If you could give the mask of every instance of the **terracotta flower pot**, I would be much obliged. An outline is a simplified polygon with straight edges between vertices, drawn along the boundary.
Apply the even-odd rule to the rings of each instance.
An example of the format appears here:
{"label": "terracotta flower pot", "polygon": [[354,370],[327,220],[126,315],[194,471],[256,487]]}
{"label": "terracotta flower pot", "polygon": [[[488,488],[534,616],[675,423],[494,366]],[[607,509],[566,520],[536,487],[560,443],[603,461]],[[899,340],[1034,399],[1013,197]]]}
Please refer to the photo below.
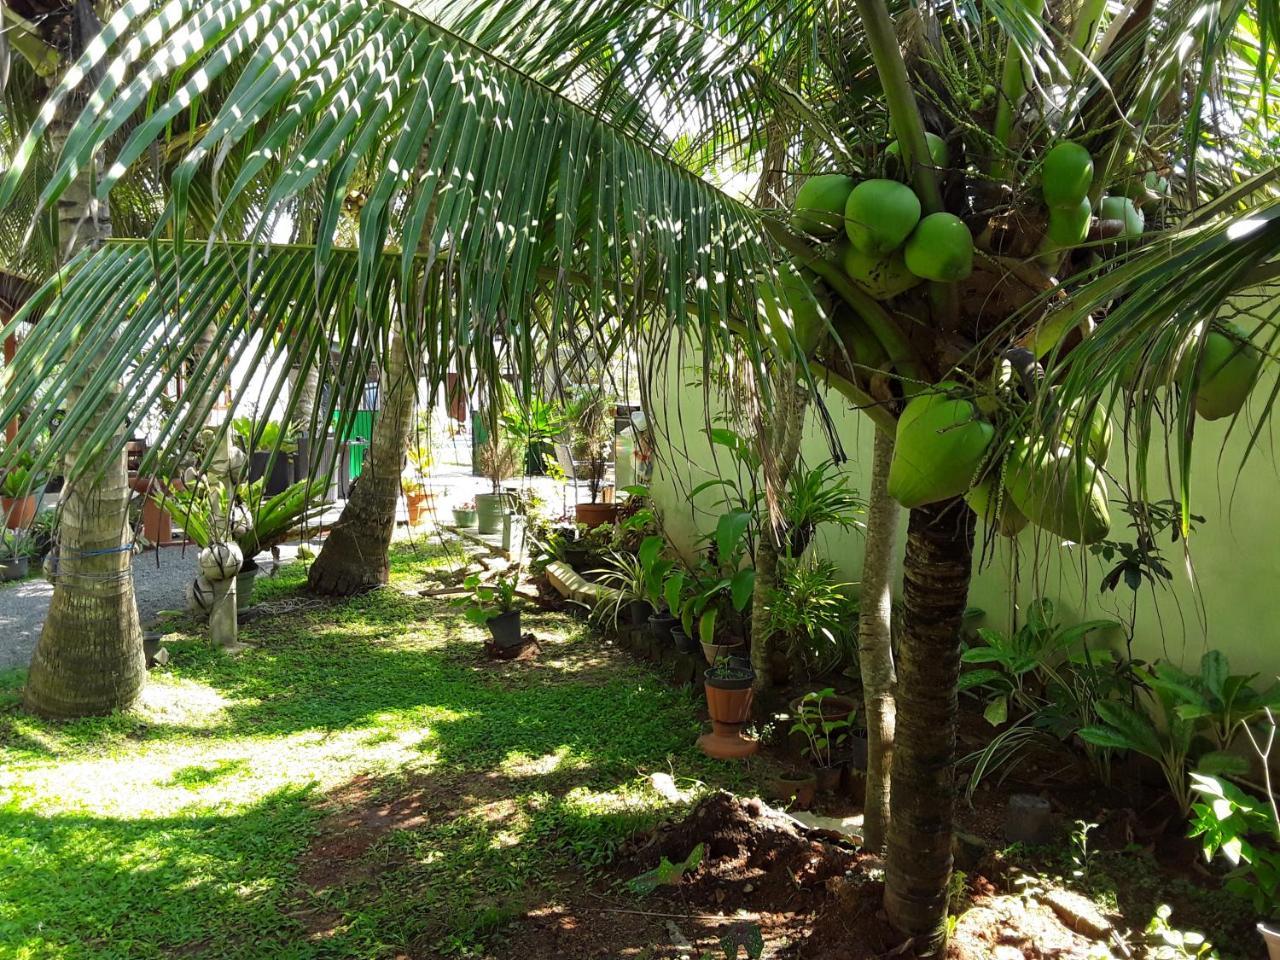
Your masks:
{"label": "terracotta flower pot", "polygon": [[172,526],[172,516],[169,510],[163,508],[149,497],[142,507],[143,531],[145,538],[158,547],[171,543],[173,539]]}
{"label": "terracotta flower pot", "polygon": [[32,525],[38,513],[38,498],[32,494],[27,496],[14,498],[8,497],[0,497],[0,506],[3,510],[5,517],[5,525],[9,530],[26,529]]}
{"label": "terracotta flower pot", "polygon": [[742,727],[749,720],[753,698],[754,671],[742,669],[737,676],[720,676],[718,667],[704,673],[704,688],[713,730],[699,738],[698,745],[707,755],[720,759],[736,759],[754,754],[759,748],[759,742],[742,736]]}
{"label": "terracotta flower pot", "polygon": [[417,492],[413,493],[406,493],[406,502],[408,522],[412,526],[417,526],[421,521],[426,511],[430,496],[427,492]]}
{"label": "terracotta flower pot", "polygon": [[705,658],[709,665],[714,665],[721,656],[738,655],[743,645],[741,641],[736,641],[731,643],[700,643]]}
{"label": "terracotta flower pot", "polygon": [[577,522],[582,523],[591,528],[614,522],[617,516],[618,505],[613,503],[580,503],[575,505],[575,518]]}
{"label": "terracotta flower pot", "polygon": [[792,773],[783,773],[770,781],[768,785],[769,792],[772,798],[779,801],[792,804],[796,809],[805,810],[812,806],[817,790],[817,776],[813,773]]}
{"label": "terracotta flower pot", "polygon": [[1258,923],[1257,928],[1263,937],[1268,949],[1269,960],[1280,960],[1280,925],[1269,925],[1265,923]]}
{"label": "terracotta flower pot", "polygon": [[[822,720],[828,723],[852,718],[858,708],[858,702],[853,698],[837,694],[823,698],[820,703],[820,711]],[[790,702],[789,707],[792,716],[797,718],[800,714],[803,697],[797,697]]]}
{"label": "terracotta flower pot", "polygon": [[816,788],[819,793],[832,793],[838,788],[841,778],[841,767],[837,765],[828,767],[815,767]]}

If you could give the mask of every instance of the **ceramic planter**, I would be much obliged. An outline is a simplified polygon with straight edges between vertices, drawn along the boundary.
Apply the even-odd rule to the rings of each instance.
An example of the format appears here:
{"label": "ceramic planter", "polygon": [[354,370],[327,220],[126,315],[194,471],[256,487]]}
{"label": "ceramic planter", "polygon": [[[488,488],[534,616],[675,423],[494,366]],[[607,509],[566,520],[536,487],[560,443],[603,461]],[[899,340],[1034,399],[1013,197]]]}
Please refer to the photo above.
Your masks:
{"label": "ceramic planter", "polygon": [[672,632],[678,623],[677,619],[664,610],[650,615],[648,622],[653,638],[662,643],[670,643],[672,639]]}
{"label": "ceramic planter", "polygon": [[409,525],[416,526],[421,522],[426,511],[430,496],[427,492],[413,492],[405,495],[407,515]]}
{"label": "ceramic planter", "polygon": [[619,505],[612,503],[580,503],[575,506],[575,519],[580,523],[592,528],[611,523],[616,520]]}
{"label": "ceramic planter", "polygon": [[1280,960],[1280,925],[1271,925],[1264,923],[1259,923],[1257,928],[1263,937],[1268,949],[1269,960]]}
{"label": "ceramic planter", "polygon": [[508,511],[503,517],[502,528],[502,549],[510,555],[513,551],[522,552],[527,521],[525,516]]}
{"label": "ceramic planter", "polygon": [[243,612],[251,607],[253,603],[253,590],[256,577],[260,569],[252,559],[246,559],[236,577],[236,587],[237,591],[236,600],[237,612]]}
{"label": "ceramic planter", "polygon": [[5,517],[5,525],[9,530],[27,529],[31,526],[37,516],[38,508],[38,498],[34,495],[29,495],[22,497],[0,497],[0,506],[3,510]]}
{"label": "ceramic planter", "polygon": [[0,563],[0,580],[5,582],[24,579],[29,573],[29,557],[19,557]]}
{"label": "ceramic planter", "polygon": [[714,731],[699,738],[698,745],[707,755],[721,759],[742,758],[754,754],[759,748],[758,742],[743,736],[742,728],[749,719],[754,692],[753,685],[755,674],[748,668],[737,669],[732,676],[722,676],[720,667],[706,670],[704,677],[704,690]]}
{"label": "ceramic planter", "polygon": [[456,508],[452,510],[455,526],[462,528],[470,528],[475,526],[477,521],[476,511]]}
{"label": "ceramic planter", "polygon": [[152,499],[148,498],[143,505],[142,511],[143,527],[143,534],[146,539],[157,546],[162,546],[173,542],[172,515],[169,510],[163,508]]}
{"label": "ceramic planter", "polygon": [[476,498],[477,529],[480,534],[493,535],[501,532],[503,515],[508,509],[508,500],[505,494],[478,494]]}
{"label": "ceramic planter", "polygon": [[634,628],[641,628],[647,625],[653,613],[652,606],[645,600],[630,600],[627,607],[628,624]]}
{"label": "ceramic planter", "polygon": [[743,646],[741,640],[730,643],[700,643],[703,654],[708,664],[713,665],[723,656],[731,656],[739,654]]}
{"label": "ceramic planter", "polygon": [[815,767],[816,790],[820,793],[831,793],[836,791],[839,786],[841,777],[841,767],[837,765],[828,767]]}
{"label": "ceramic planter", "polygon": [[519,645],[522,641],[520,610],[513,610],[491,617],[486,623],[495,645],[502,650]]}
{"label": "ceramic planter", "polygon": [[676,649],[681,653],[686,654],[693,654],[697,652],[698,648],[698,642],[685,633],[684,628],[677,623],[671,630],[671,637]]}
{"label": "ceramic planter", "polygon": [[784,773],[769,781],[768,788],[772,798],[785,803],[790,803],[795,809],[806,810],[812,806],[816,794],[818,782],[816,775],[811,773]]}

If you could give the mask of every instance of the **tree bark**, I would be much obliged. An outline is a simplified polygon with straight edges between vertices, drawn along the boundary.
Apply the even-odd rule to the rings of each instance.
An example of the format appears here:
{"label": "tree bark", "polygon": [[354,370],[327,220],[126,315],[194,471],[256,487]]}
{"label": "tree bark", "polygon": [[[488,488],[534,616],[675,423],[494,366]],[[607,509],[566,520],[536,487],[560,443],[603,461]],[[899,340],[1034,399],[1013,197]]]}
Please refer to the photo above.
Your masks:
{"label": "tree bark", "polygon": [[[57,574],[48,613],[31,661],[24,696],[25,707],[38,714],[63,718],[98,715],[129,707],[138,697],[145,679],[145,662],[131,572],[132,539],[128,524],[130,494],[123,436],[111,438],[95,455],[78,439],[72,443],[64,462],[65,479],[57,544]],[[91,167],[81,172],[58,201],[59,243],[66,260],[87,245],[97,246],[112,233],[108,205],[93,197]],[[49,132],[55,154],[59,153],[81,104],[78,98],[66,102]],[[103,397],[99,410],[80,436],[87,439],[113,401],[118,384]],[[71,397],[73,407],[86,384],[80,384]]]}
{"label": "tree bark", "polygon": [[369,455],[338,521],[330,533],[308,575],[309,589],[314,593],[330,596],[349,596],[368,591],[386,583],[389,575],[389,548],[394,528],[401,473],[416,399],[416,373],[407,360],[405,340],[397,328],[392,337],[383,379],[384,401],[372,432]]}
{"label": "tree bark", "polygon": [[900,653],[897,692],[898,718],[892,772],[893,815],[889,825],[885,909],[895,928],[912,937],[918,956],[940,956],[945,949],[948,888],[951,874],[954,794],[954,762],[960,657],[960,631],[971,575],[975,516],[963,499],[959,498],[911,510],[904,562],[904,628]]}
{"label": "tree bark", "polygon": [[894,447],[894,438],[883,430],[876,429],[868,506],[864,557],[859,598],[859,657],[865,704],[868,752],[864,814],[864,848],[877,853],[884,848],[890,816],[891,774],[896,716],[895,703],[896,676],[891,633],[893,574],[900,506],[887,493],[887,478]]}
{"label": "tree bark", "polygon": [[296,398],[291,418],[291,424],[295,433],[302,434],[310,430],[318,392],[319,373],[317,365],[311,365],[304,376],[300,366],[295,366],[290,369],[288,376],[290,387]]}

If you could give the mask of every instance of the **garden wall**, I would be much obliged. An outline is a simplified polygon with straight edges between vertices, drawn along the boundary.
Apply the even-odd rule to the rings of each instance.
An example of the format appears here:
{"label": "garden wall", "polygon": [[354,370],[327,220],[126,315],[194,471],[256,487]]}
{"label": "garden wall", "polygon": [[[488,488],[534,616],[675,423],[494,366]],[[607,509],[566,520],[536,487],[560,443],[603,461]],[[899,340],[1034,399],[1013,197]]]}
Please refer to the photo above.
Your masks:
{"label": "garden wall", "polygon": [[[1229,434],[1227,421],[1197,423],[1192,482],[1192,510],[1206,519],[1191,538],[1191,572],[1179,544],[1161,543],[1174,581],[1154,592],[1145,586],[1138,596],[1135,655],[1144,659],[1167,658],[1192,666],[1206,649],[1217,648],[1228,654],[1234,672],[1280,673],[1280,479],[1274,449],[1275,431],[1263,436],[1241,473],[1239,465],[1249,437],[1244,420]],[[1029,528],[1013,542],[1002,540],[987,552],[970,594],[970,604],[986,611],[985,624],[1007,630],[1014,616],[1013,596],[1022,604],[1040,594],[1054,601],[1066,621],[1103,616],[1128,621],[1134,594],[1122,585],[1116,593],[1100,594],[1100,584],[1110,565],[1090,556],[1083,547],[1064,548]],[[656,429],[667,434],[663,458],[656,464],[651,491],[673,541],[683,550],[692,550],[699,536],[715,526],[717,493],[710,489],[691,499],[691,490],[712,475],[713,451],[704,431],[708,413],[701,384],[701,356],[688,352],[669,361],[663,382],[653,385],[651,419]],[[844,467],[857,490],[866,491],[873,428],[841,395],[828,391],[824,398],[848,460]],[[849,581],[857,582],[863,555],[860,533],[821,530],[815,547],[835,562]],[[801,452],[811,465],[831,456],[815,415],[810,415]],[[1126,517],[1114,503],[1112,539],[1132,540]],[[1125,466],[1118,429],[1109,469],[1122,477]],[[1163,451],[1152,472],[1164,476]],[[1273,384],[1264,381],[1254,393],[1263,397]],[[716,417],[722,408],[712,403],[709,416]],[[720,451],[720,462],[730,470],[728,458]]]}

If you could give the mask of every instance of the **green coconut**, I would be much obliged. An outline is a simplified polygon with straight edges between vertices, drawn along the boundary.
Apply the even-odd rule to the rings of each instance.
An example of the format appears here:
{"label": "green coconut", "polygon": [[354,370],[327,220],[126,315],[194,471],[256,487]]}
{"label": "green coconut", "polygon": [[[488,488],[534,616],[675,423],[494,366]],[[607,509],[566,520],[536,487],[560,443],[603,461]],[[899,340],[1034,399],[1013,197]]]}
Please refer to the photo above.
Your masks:
{"label": "green coconut", "polygon": [[987,523],[996,525],[1000,534],[1007,537],[1014,537],[1030,522],[1013,503],[1006,489],[998,500],[994,495],[996,485],[993,478],[988,477],[968,492],[965,497],[971,508]]}
{"label": "green coconut", "polygon": [[1118,220],[1124,222],[1124,228],[1118,239],[1132,239],[1140,237],[1145,227],[1145,217],[1130,198],[1122,196],[1107,196],[1102,199],[1099,210],[1099,219],[1104,220]]}
{"label": "green coconut", "polygon": [[1061,141],[1050,149],[1045,155],[1041,171],[1042,195],[1049,208],[1074,206],[1087,196],[1093,179],[1094,170],[1092,157],[1084,147],[1071,141]]}
{"label": "green coconut", "polygon": [[1005,477],[1006,488],[1012,502],[1032,523],[1064,539],[1081,544],[1091,544],[1106,538],[1111,528],[1106,484],[1100,469],[1089,457],[1080,454],[1068,445],[1040,438],[1033,441],[1020,441],[1009,456]]}
{"label": "green coconut", "polygon": [[889,494],[905,507],[912,508],[958,496],[968,491],[982,466],[995,435],[995,426],[981,419],[975,406],[969,399],[949,397],[948,392],[960,389],[956,383],[943,383],[909,401],[899,420],[887,487]]}
{"label": "green coconut", "polygon": [[[925,136],[932,165],[937,168],[947,168],[950,163],[950,152],[946,141],[941,137],[931,132],[926,132]],[[886,158],[894,165],[893,170],[901,167],[901,150],[899,141],[895,139],[888,144],[885,153]]]}
{"label": "green coconut", "polygon": [[[1254,386],[1261,370],[1262,357],[1241,328],[1229,322],[1215,323],[1205,339],[1194,403],[1196,411],[1203,419],[1214,420],[1235,415],[1242,408]],[[1197,349],[1185,350],[1179,364],[1178,375],[1180,381],[1191,375],[1191,367],[1197,360]]]}
{"label": "green coconut", "polygon": [[897,181],[884,179],[872,179],[858,184],[849,195],[845,210],[845,225],[848,236],[854,247],[864,253],[875,256],[884,256],[899,248],[920,221],[921,209],[919,200],[909,187]]}
{"label": "green coconut", "polygon": [[853,178],[840,174],[828,174],[810,177],[797,192],[792,222],[797,231],[818,237],[831,239],[837,236],[844,221],[845,205],[854,186]]}
{"label": "green coconut", "polygon": [[1089,200],[1087,196],[1076,204],[1068,206],[1050,207],[1046,235],[1051,246],[1058,248],[1072,247],[1084,242],[1087,238],[1092,214],[1092,207]]}
{"label": "green coconut", "polygon": [[782,346],[791,343],[788,331],[794,331],[796,341],[806,356],[812,356],[827,330],[825,307],[811,285],[815,278],[807,271],[796,272],[784,268],[775,282],[777,293],[764,278],[756,283],[757,305],[764,314],[775,342]]}
{"label": "green coconut", "polygon": [[[1102,404],[1098,403],[1093,406],[1091,410],[1087,433],[1089,456],[1097,465],[1106,465],[1113,437],[1113,428],[1109,414]],[[1079,432],[1078,419],[1084,401],[1078,401],[1063,414],[1062,440],[1070,445],[1076,440]]]}
{"label": "green coconut", "polygon": [[957,217],[949,213],[934,213],[921,220],[906,242],[904,256],[907,267],[916,275],[925,279],[941,282],[954,282],[968,277],[972,271],[974,249],[973,238],[967,226]]}
{"label": "green coconut", "polygon": [[900,251],[883,256],[870,255],[860,251],[850,243],[843,243],[839,259],[844,270],[860,287],[877,300],[888,300],[919,284],[923,281],[908,269]]}

